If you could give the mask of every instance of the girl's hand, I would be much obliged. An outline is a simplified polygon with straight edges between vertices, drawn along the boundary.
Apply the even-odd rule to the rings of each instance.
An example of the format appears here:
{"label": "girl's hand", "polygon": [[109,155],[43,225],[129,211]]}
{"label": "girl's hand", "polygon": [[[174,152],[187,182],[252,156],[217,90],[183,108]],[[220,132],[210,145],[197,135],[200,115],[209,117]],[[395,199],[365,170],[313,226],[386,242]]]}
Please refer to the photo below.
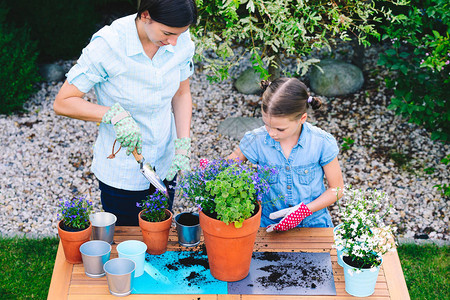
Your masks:
{"label": "girl's hand", "polygon": [[294,228],[301,223],[303,219],[313,214],[313,213],[303,202],[293,207],[284,209],[271,213],[269,216],[270,219],[274,219],[283,218],[279,223],[275,224],[269,225],[266,230],[267,232],[271,232],[275,230],[278,231],[285,231]]}

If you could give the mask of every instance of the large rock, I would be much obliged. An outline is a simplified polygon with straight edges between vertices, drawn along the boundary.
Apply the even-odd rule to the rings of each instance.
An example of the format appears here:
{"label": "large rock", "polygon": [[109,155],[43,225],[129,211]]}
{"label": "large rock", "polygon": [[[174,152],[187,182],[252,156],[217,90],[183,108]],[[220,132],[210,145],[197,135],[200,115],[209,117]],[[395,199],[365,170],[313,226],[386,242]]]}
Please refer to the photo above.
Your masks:
{"label": "large rock", "polygon": [[257,94],[261,92],[260,81],[261,83],[260,73],[256,72],[253,68],[249,68],[242,72],[236,80],[234,84],[235,88],[241,93],[246,94]]}
{"label": "large rock", "polygon": [[41,75],[45,81],[50,81],[48,82],[55,81],[55,82],[64,80],[65,78],[65,74],[64,70],[60,65],[56,64],[44,64],[39,67],[40,76]]}
{"label": "large rock", "polygon": [[355,92],[361,88],[364,82],[364,79],[362,71],[354,65],[346,63],[342,61],[330,59],[326,59],[321,61],[318,65],[312,67],[310,75],[310,88],[317,94],[325,96],[337,96],[350,94]]}
{"label": "large rock", "polygon": [[261,118],[241,117],[231,117],[226,119],[221,123],[219,124],[218,128],[218,132],[223,135],[229,136],[234,138],[237,140],[241,140],[246,132],[260,127],[264,124]]}

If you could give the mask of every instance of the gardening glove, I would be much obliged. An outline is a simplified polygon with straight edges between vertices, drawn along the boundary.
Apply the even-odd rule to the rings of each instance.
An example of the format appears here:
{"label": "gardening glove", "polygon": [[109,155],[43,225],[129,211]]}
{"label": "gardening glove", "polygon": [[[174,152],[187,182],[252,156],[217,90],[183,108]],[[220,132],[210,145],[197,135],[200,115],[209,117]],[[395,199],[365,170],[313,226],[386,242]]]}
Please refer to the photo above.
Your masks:
{"label": "gardening glove", "polygon": [[283,217],[283,218],[279,223],[275,224],[269,225],[266,230],[267,232],[271,232],[275,230],[278,231],[285,231],[294,228],[304,220],[307,217],[313,214],[306,205],[302,202],[296,206],[284,209],[271,213],[269,216],[270,219],[277,219]]}
{"label": "gardening glove", "polygon": [[142,153],[142,135],[139,127],[135,120],[131,116],[127,111],[123,109],[119,103],[115,103],[105,114],[102,119],[102,122],[108,124],[112,124],[117,137],[116,138],[120,145],[127,148],[126,154],[130,155],[136,147],[138,155]]}
{"label": "gardening glove", "polygon": [[176,174],[179,170],[184,171],[189,171],[190,169],[191,139],[188,137],[179,139],[175,139],[174,143],[175,145],[175,156],[172,162],[172,164],[166,177],[167,181],[172,181]]}

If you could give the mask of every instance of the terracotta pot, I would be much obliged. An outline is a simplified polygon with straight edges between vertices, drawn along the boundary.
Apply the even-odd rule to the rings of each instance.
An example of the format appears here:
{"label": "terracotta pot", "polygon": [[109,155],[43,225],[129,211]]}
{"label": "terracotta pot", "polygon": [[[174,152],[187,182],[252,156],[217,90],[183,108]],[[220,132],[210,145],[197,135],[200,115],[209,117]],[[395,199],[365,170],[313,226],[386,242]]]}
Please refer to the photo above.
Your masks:
{"label": "terracotta pot", "polygon": [[217,279],[224,281],[238,281],[248,276],[254,244],[258,230],[260,226],[261,212],[261,207],[260,205],[257,214],[244,221],[242,228],[236,228],[231,222],[228,226],[224,222],[211,218],[200,211],[200,225],[203,231],[204,238],[211,274]]}
{"label": "terracotta pot", "polygon": [[147,246],[147,253],[154,255],[158,255],[163,253],[166,251],[168,242],[169,232],[172,222],[172,213],[166,209],[166,215],[169,217],[165,220],[160,222],[149,222],[142,219],[141,215],[142,211],[139,214],[139,225],[142,232],[144,242]]}
{"label": "terracotta pot", "polygon": [[74,264],[82,263],[82,258],[80,250],[80,246],[84,243],[90,240],[92,229],[92,225],[85,229],[80,231],[71,232],[61,229],[62,220],[58,224],[58,234],[62,243],[63,248],[65,256],[67,262]]}

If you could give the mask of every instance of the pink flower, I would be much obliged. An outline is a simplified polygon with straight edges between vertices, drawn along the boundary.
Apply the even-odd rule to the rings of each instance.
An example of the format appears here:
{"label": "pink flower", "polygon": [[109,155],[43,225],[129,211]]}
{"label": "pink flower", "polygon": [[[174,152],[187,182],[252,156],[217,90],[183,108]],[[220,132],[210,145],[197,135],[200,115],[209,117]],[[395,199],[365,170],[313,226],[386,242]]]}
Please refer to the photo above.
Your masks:
{"label": "pink flower", "polygon": [[203,159],[203,158],[199,160],[199,167],[204,170],[209,162],[207,159]]}

